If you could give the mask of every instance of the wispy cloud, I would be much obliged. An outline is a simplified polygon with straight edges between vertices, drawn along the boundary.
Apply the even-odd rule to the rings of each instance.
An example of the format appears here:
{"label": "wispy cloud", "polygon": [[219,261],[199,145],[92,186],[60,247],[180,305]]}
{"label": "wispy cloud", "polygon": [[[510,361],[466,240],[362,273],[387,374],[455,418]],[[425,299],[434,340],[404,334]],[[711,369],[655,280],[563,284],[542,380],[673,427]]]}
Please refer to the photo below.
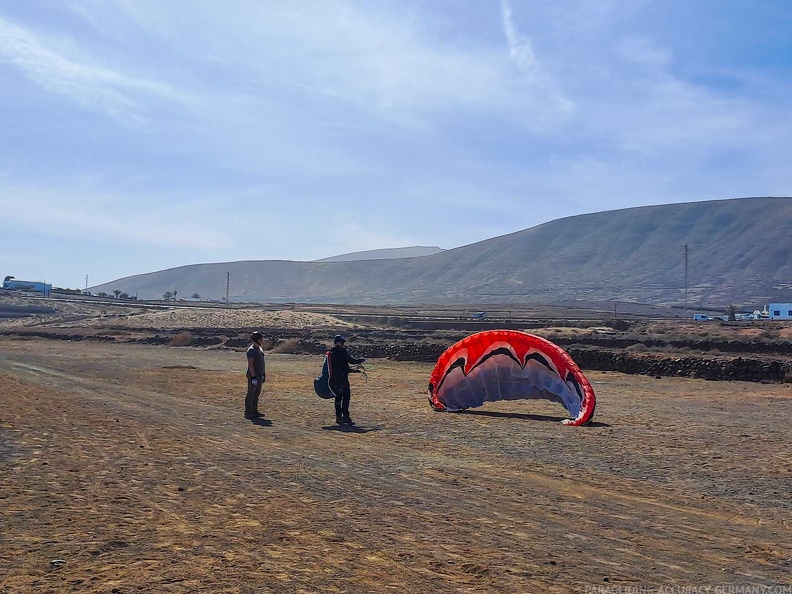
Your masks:
{"label": "wispy cloud", "polygon": [[123,75],[115,71],[97,65],[77,62],[66,58],[50,50],[32,33],[0,17],[0,58],[10,62],[26,77],[47,91],[63,96],[87,108],[98,110],[126,124],[145,125],[148,121],[144,104],[136,99],[135,95],[151,95],[172,101],[180,99],[175,91],[166,84]]}
{"label": "wispy cloud", "polygon": [[503,29],[508,45],[509,53],[513,62],[520,72],[532,82],[539,84],[544,82],[545,76],[538,62],[530,39],[519,32],[513,22],[511,6],[507,0],[501,0],[501,16]]}
{"label": "wispy cloud", "polygon": [[136,0],[69,0],[64,2],[66,8],[72,11],[86,21],[100,33],[114,39],[138,38],[141,33],[159,38],[168,38],[171,28],[168,12],[162,3],[153,3]]}
{"label": "wispy cloud", "polygon": [[[289,97],[291,104],[320,104],[332,116],[349,109],[397,126],[427,128],[436,115],[455,111],[511,113],[538,109],[526,89],[539,91],[538,80],[527,79],[530,43],[520,38],[513,50],[523,65],[516,73],[507,58],[493,45],[478,43],[443,43],[421,19],[401,3],[380,2],[377,7],[343,0],[332,2],[268,3],[240,0],[232,11],[218,5],[174,1],[167,4],[138,0],[131,17],[148,35],[193,64],[202,64],[209,69],[223,68],[221,76],[234,77],[229,86],[262,99]],[[92,0],[73,0],[73,5],[100,32],[123,35],[122,16],[130,14],[130,3],[122,0],[98,5]],[[555,102],[562,101],[549,78],[543,74],[541,91],[546,95],[550,90]],[[520,36],[511,24],[515,40]]]}
{"label": "wispy cloud", "polygon": [[520,32],[514,23],[511,6],[508,0],[501,0],[501,24],[506,39],[510,57],[517,70],[521,73],[532,88],[543,91],[557,108],[567,112],[574,110],[574,103],[564,96],[559,90],[556,82],[541,66],[535,52],[530,38]]}

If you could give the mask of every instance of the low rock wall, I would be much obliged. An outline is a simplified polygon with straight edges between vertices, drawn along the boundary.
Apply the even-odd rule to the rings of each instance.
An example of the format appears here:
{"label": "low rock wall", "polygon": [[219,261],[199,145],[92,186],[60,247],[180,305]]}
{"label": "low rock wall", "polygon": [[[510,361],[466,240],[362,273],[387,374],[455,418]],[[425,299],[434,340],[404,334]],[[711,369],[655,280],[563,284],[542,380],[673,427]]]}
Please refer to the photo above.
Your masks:
{"label": "low rock wall", "polygon": [[707,358],[686,356],[682,357],[651,355],[634,355],[626,352],[590,349],[570,348],[569,353],[581,369],[587,369],[659,376],[678,376],[720,381],[732,380],[758,382],[792,382],[792,362],[740,357],[721,357]]}
{"label": "low rock wall", "polygon": [[709,339],[695,340],[671,340],[628,338],[602,337],[577,337],[572,339],[550,338],[553,342],[565,348],[565,344],[577,344],[614,349],[622,349],[639,344],[649,348],[669,348],[676,349],[685,348],[697,351],[716,351],[724,353],[754,353],[788,355],[792,356],[792,341],[730,340],[713,340]]}

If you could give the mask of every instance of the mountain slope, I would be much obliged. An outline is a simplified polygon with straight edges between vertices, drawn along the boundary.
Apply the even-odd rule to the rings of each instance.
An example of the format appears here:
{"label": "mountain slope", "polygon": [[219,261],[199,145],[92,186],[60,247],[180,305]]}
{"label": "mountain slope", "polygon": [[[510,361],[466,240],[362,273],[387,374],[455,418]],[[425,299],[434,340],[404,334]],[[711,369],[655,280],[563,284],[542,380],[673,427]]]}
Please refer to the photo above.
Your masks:
{"label": "mountain slope", "polygon": [[661,304],[683,304],[685,289],[684,244],[688,245],[688,298],[690,305],[760,304],[792,288],[792,198],[750,198],[644,207],[582,215],[557,220],[511,234],[419,258],[333,262],[257,261],[192,265],[125,278],[93,288],[93,292],[118,289],[145,299],[159,299],[165,291],[177,290],[183,296],[198,292],[204,299],[225,296],[226,272],[231,274],[231,301],[284,301],[354,303],[484,303],[628,300]]}
{"label": "mountain slope", "polygon": [[419,257],[436,254],[445,250],[436,246],[411,246],[413,247],[395,248],[390,248],[356,252],[349,253],[316,260],[313,262],[336,262],[366,260],[381,259],[387,259],[413,257]]}

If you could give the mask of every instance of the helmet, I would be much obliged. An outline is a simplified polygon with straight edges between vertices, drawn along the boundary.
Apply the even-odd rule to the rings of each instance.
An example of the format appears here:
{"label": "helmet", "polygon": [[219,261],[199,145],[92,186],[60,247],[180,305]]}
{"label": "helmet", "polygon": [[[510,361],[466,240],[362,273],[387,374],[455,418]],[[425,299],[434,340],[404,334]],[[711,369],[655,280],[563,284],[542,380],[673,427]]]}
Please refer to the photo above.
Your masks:
{"label": "helmet", "polygon": [[334,343],[336,343],[340,342],[345,343],[346,341],[345,337],[342,335],[336,335],[333,340]]}
{"label": "helmet", "polygon": [[263,339],[263,336],[261,332],[257,331],[256,331],[251,334],[251,340],[254,342],[258,342],[258,341]]}

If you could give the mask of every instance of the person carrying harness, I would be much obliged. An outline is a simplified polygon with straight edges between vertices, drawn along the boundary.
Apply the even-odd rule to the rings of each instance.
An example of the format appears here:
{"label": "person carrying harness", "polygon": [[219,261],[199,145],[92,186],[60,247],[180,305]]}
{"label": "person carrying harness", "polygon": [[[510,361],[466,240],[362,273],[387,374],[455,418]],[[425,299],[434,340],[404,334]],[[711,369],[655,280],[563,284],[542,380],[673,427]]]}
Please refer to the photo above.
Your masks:
{"label": "person carrying harness", "polygon": [[337,335],[333,339],[334,345],[328,353],[329,386],[335,396],[336,425],[355,426],[354,422],[350,416],[349,409],[351,390],[348,376],[351,371],[350,364],[357,365],[362,364],[366,359],[352,357],[347,350],[345,336]]}

